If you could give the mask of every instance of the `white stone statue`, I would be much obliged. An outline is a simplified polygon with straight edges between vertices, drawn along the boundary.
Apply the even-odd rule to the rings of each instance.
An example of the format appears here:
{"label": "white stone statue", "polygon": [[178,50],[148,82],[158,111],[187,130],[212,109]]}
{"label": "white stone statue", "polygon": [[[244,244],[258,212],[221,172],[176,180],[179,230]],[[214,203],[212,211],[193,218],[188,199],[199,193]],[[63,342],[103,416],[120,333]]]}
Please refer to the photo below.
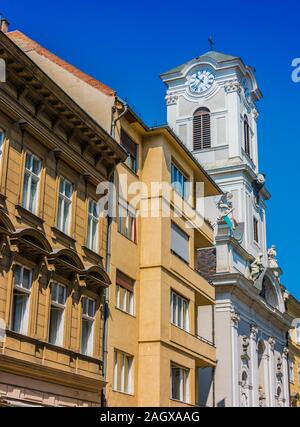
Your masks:
{"label": "white stone statue", "polygon": [[269,248],[267,252],[268,258],[268,266],[271,268],[277,268],[279,267],[278,262],[276,258],[277,254],[276,250],[276,246],[274,245],[272,245],[271,248]]}
{"label": "white stone statue", "polygon": [[262,261],[263,255],[264,254],[260,253],[259,254],[251,264],[251,269],[250,278],[255,282],[259,277],[263,271],[264,269],[263,263]]}

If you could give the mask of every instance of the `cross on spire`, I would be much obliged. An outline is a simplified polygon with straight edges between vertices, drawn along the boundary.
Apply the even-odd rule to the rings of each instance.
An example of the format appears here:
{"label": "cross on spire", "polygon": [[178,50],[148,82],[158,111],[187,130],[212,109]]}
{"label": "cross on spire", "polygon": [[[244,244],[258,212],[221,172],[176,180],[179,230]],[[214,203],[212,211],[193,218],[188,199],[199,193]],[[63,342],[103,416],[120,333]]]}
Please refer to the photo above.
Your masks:
{"label": "cross on spire", "polygon": [[213,51],[214,49],[213,50],[214,45],[214,41],[212,36],[211,35],[208,39],[209,44],[210,46],[210,50]]}

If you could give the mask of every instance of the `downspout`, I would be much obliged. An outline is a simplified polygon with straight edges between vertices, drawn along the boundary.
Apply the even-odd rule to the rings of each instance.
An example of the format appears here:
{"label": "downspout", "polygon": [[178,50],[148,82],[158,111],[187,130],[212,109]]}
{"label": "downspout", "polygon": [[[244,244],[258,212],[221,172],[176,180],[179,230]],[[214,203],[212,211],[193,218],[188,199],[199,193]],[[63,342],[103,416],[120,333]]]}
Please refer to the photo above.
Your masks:
{"label": "downspout", "polygon": [[[107,368],[108,346],[107,344],[108,340],[108,331],[109,309],[109,289],[105,287],[104,294],[104,320],[103,343],[103,376],[106,381]],[[111,249],[111,231],[112,219],[113,205],[112,207],[113,199],[113,194],[109,193],[109,205],[107,221],[106,253],[105,262],[105,270],[108,275],[110,275]],[[115,119],[114,115],[117,110],[116,101],[112,109],[111,135],[114,139],[115,135],[116,124],[126,112],[128,108],[127,104],[122,101],[124,106],[124,110]],[[106,389],[102,387],[101,400],[101,406],[106,408],[107,404],[106,393]],[[114,184],[114,174],[115,168],[108,174],[108,180],[110,184]]]}

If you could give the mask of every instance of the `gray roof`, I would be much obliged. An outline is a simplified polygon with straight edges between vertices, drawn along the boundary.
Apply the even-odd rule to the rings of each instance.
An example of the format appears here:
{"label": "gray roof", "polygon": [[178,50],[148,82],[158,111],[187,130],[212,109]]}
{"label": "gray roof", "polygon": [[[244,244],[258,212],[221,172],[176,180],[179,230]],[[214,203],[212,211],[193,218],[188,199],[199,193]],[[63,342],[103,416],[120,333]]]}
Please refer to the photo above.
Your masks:
{"label": "gray roof", "polygon": [[240,60],[240,58],[236,56],[228,55],[220,52],[214,51],[208,51],[202,55],[195,58],[187,62],[167,71],[167,72],[162,73],[161,76],[162,76],[179,72],[184,68],[189,65],[193,64],[196,61],[207,59],[209,58],[213,60],[218,63],[227,62],[235,60]]}

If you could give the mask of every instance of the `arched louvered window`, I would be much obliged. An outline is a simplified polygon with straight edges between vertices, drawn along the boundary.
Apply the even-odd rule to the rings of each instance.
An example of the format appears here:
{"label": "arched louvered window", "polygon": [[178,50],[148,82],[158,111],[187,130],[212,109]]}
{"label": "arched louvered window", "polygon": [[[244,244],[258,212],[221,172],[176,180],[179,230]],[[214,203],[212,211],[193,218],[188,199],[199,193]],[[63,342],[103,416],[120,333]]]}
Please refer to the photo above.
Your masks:
{"label": "arched louvered window", "polygon": [[250,137],[251,139],[250,132],[250,128],[247,116],[245,114],[244,119],[244,148],[246,153],[250,158]]}
{"label": "arched louvered window", "polygon": [[210,117],[210,113],[209,109],[203,107],[196,110],[194,114],[193,121],[193,150],[199,150],[211,147],[211,132]]}

